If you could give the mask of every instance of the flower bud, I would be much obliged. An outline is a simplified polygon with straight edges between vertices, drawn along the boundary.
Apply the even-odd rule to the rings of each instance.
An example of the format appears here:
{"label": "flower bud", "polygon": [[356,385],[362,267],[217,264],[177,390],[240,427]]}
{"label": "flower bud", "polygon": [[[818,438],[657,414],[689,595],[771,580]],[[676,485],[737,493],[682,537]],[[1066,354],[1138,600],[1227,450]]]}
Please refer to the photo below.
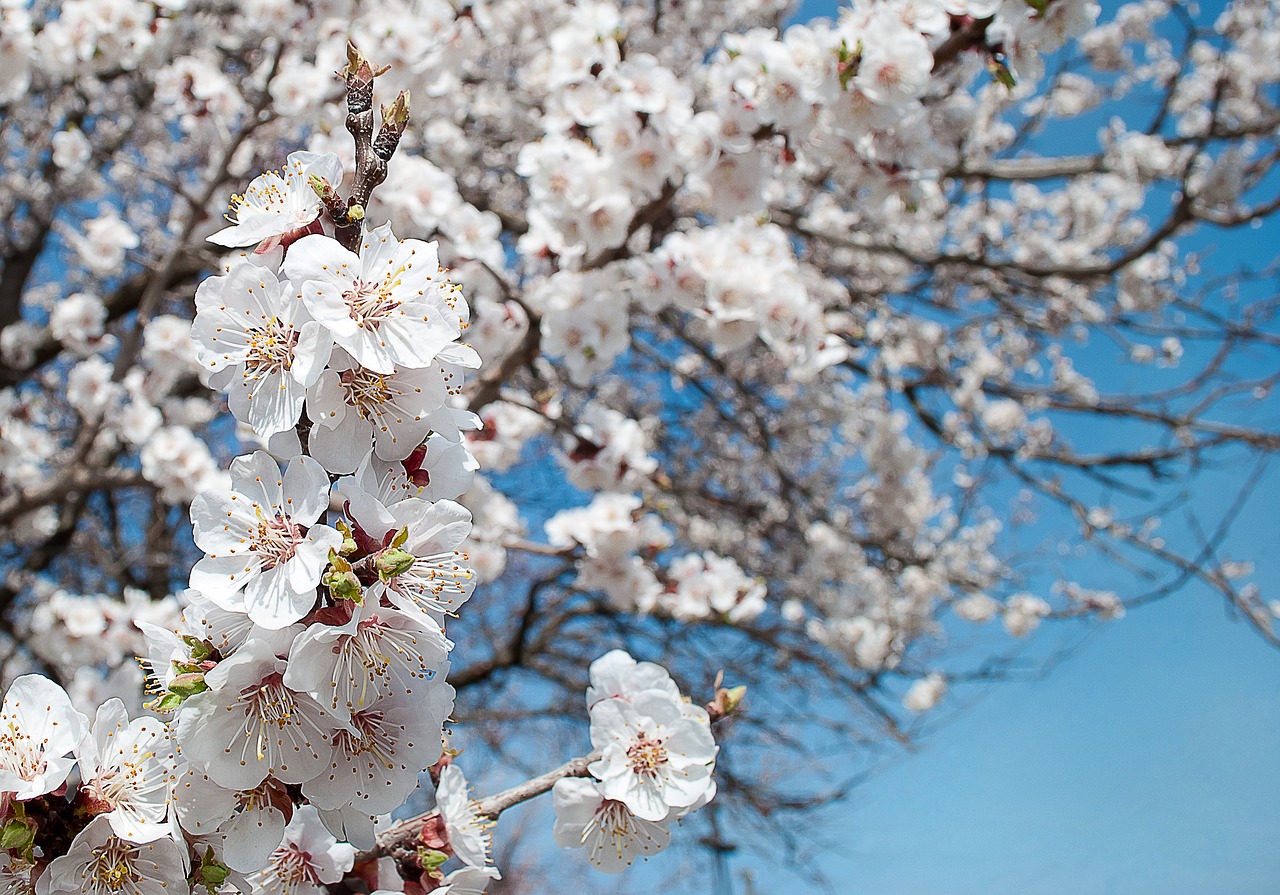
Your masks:
{"label": "flower bud", "polygon": [[169,691],[183,699],[209,689],[204,680],[204,674],[197,672],[186,672],[175,677],[169,685]]}
{"label": "flower bud", "polygon": [[411,554],[397,547],[392,547],[379,553],[374,560],[374,567],[382,581],[388,581],[410,569],[416,558]]}

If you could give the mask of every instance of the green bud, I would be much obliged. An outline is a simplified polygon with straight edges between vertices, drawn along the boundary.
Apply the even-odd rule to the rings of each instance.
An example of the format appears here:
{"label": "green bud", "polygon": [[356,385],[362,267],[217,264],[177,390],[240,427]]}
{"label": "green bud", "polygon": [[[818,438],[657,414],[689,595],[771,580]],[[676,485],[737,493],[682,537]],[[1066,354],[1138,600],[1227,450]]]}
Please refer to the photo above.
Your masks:
{"label": "green bud", "polygon": [[312,174],[308,176],[308,183],[312,189],[321,200],[327,203],[338,200],[339,198],[337,193],[333,186],[324,178],[318,175]]}
{"label": "green bud", "polygon": [[177,694],[171,692],[167,692],[160,697],[145,705],[152,711],[159,713],[168,713],[174,711],[181,705],[183,698]]}
{"label": "green bud", "polygon": [[23,852],[31,848],[34,842],[36,829],[33,823],[21,818],[10,818],[0,829],[0,849],[10,849]]}
{"label": "green bud", "polygon": [[411,554],[399,548],[393,547],[380,552],[374,559],[374,567],[382,581],[388,581],[410,569],[416,558]]}
{"label": "green bud", "polygon": [[362,205],[358,204],[351,204],[347,210],[347,216],[350,221],[354,222],[358,222],[363,220],[365,216],[365,211]]}
{"label": "green bud", "polygon": [[[350,525],[344,519],[339,519],[335,526],[343,536],[343,540],[336,552],[343,556],[349,555],[357,550],[357,545],[354,539],[354,534]],[[332,555],[333,551],[331,550],[330,562],[333,562]]]}
{"label": "green bud", "polygon": [[203,674],[198,672],[188,672],[176,676],[169,686],[169,691],[183,699],[209,689],[204,680]]}
{"label": "green bud", "polygon": [[429,871],[437,868],[447,861],[449,856],[441,851],[430,849],[420,847],[417,851],[419,862],[424,869]]}
{"label": "green bud", "polygon": [[723,707],[725,715],[733,713],[741,703],[747,692],[747,688],[744,684],[723,690]]}
{"label": "green bud", "polygon": [[211,848],[202,860],[199,870],[199,878],[211,892],[217,891],[227,879],[230,872],[227,866],[213,859]]}
{"label": "green bud", "polygon": [[349,601],[363,606],[363,594],[362,587],[357,576],[351,571],[339,571],[332,568],[323,575],[322,582],[330,591],[335,598]]}

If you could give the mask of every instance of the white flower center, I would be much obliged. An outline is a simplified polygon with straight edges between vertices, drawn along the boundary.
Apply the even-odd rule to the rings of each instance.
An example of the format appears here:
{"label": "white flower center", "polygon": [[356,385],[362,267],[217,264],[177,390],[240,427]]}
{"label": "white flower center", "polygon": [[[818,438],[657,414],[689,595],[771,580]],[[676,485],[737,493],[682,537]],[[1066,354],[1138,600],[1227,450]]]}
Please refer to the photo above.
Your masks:
{"label": "white flower center", "polygon": [[354,734],[344,728],[337,729],[334,738],[335,749],[340,753],[356,756],[366,756],[378,763],[388,770],[394,770],[396,764],[392,759],[396,751],[394,740],[388,731],[383,728],[383,713],[378,711],[357,714],[352,716],[352,724],[359,732]]}
{"label": "white flower center", "polygon": [[[268,891],[288,895],[303,887],[309,889],[319,885],[319,880],[312,863],[311,855],[298,849],[294,844],[280,846],[273,854],[271,865],[264,875],[268,884],[262,887]],[[278,882],[278,886],[270,885],[271,876]]]}
{"label": "white flower center", "polygon": [[47,769],[44,752],[32,737],[18,727],[13,720],[8,720],[4,731],[0,733],[0,766],[15,773],[23,780],[32,781]]}
{"label": "white flower center", "polygon": [[293,522],[291,517],[277,515],[271,519],[266,519],[259,508],[258,512],[259,522],[251,544],[251,549],[262,557],[264,568],[270,569],[288,562],[295,555],[297,546],[305,541],[305,537],[300,526]]}
{"label": "white flower center", "polygon": [[343,293],[342,298],[348,307],[350,316],[361,328],[376,331],[383,319],[389,317],[391,313],[400,307],[401,302],[393,296],[393,290],[399,283],[400,270],[388,275],[381,283],[368,283],[358,279],[353,281],[350,287]]}
{"label": "white flower center", "polygon": [[274,673],[263,680],[259,685],[250,687],[242,691],[237,701],[247,708],[247,714],[242,726],[241,731],[246,747],[252,742],[257,761],[268,760],[273,768],[279,766],[279,759],[289,760],[290,756],[278,756],[273,754],[273,744],[282,741],[283,737],[273,737],[272,733],[280,734],[291,726],[298,725],[305,718],[300,713],[293,693],[283,685],[281,673]]}
{"label": "white flower center", "polygon": [[659,770],[668,760],[667,750],[662,740],[651,738],[643,731],[638,731],[635,740],[628,749],[627,753],[633,773],[645,777],[653,777],[657,775]]}
{"label": "white flower center", "polygon": [[255,179],[243,195],[232,194],[227,220],[237,224],[262,216],[286,216],[298,224],[307,224],[318,216],[318,198],[307,201],[307,197],[292,189],[279,172],[271,171]]}
{"label": "white flower center", "polygon": [[653,835],[641,823],[620,801],[604,799],[588,823],[584,826],[581,836],[581,843],[588,848],[589,858],[595,864],[602,864],[601,851],[611,852],[619,860],[625,860],[636,851],[646,851],[653,842]]}
{"label": "white flower center", "polygon": [[903,74],[898,64],[894,62],[889,62],[881,65],[876,74],[876,80],[881,84],[887,88],[896,88],[903,80]]}
{"label": "white flower center", "polygon": [[278,319],[274,317],[265,326],[252,328],[246,331],[249,352],[245,362],[245,375],[268,375],[290,369],[300,334],[291,328],[284,328]]}
{"label": "white flower center", "polygon": [[122,891],[133,892],[139,891],[138,884],[142,878],[135,870],[133,865],[140,848],[113,837],[106,844],[94,850],[88,870],[89,881],[93,891],[98,893],[105,892],[117,893]]}
{"label": "white flower center", "polygon": [[381,405],[390,401],[393,396],[386,377],[361,367],[341,372],[340,379],[344,394],[344,402],[355,409],[364,420],[376,415]]}
{"label": "white flower center", "polygon": [[382,692],[390,692],[393,677],[392,666],[400,669],[407,678],[427,680],[433,676],[413,633],[384,625],[375,617],[361,622],[355,635],[345,639],[337,651],[337,658],[332,675],[332,708],[337,709],[344,698],[347,710],[356,711],[375,702]]}

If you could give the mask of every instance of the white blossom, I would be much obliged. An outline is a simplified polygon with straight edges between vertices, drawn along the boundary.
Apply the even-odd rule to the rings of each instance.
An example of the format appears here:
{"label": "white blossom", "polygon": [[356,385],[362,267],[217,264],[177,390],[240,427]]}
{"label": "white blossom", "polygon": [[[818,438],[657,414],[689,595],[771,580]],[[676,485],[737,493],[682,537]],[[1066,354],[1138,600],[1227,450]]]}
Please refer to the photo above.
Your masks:
{"label": "white blossom", "polygon": [[319,216],[322,206],[318,195],[310,185],[309,178],[315,176],[323,178],[335,187],[340,183],[342,175],[341,165],[336,155],[300,151],[289,154],[282,172],[268,172],[258,176],[251,182],[244,195],[233,197],[228,218],[232,225],[210,236],[208,241],[227,247],[255,245],[271,247],[287,237],[294,237],[309,232]]}
{"label": "white blossom", "polygon": [[369,232],[362,242],[358,257],[327,236],[317,235],[306,237],[291,246],[283,266],[311,315],[330,331],[335,341],[363,366],[378,373],[390,374],[400,366],[419,368],[427,366],[459,333],[458,310],[461,297],[439,270],[435,244],[414,240],[397,241],[388,225]]}
{"label": "white blossom", "polygon": [[269,628],[280,628],[302,619],[316,599],[316,590],[330,549],[338,546],[343,538],[334,528],[315,524],[328,507],[328,477],[318,463],[306,456],[292,460],[282,478],[274,459],[260,451],[232,462],[232,490],[200,494],[192,503],[191,512],[196,544],[209,554],[192,569],[191,584],[223,608],[246,612],[254,622]]}
{"label": "white blossom", "polygon": [[0,713],[0,791],[20,800],[31,799],[57,789],[65,783],[87,734],[87,719],[74,709],[66,693],[58,686],[43,676],[31,674],[18,677],[7,690]]}

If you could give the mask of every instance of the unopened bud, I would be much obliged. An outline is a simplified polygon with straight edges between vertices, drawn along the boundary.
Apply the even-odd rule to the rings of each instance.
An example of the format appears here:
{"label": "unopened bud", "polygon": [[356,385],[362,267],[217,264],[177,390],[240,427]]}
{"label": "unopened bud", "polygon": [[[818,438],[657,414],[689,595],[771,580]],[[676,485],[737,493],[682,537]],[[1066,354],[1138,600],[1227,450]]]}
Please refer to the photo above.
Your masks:
{"label": "unopened bud", "polygon": [[376,556],[373,563],[381,581],[388,581],[409,570],[415,561],[415,556],[401,549],[393,547],[383,551]]}
{"label": "unopened bud", "polygon": [[183,699],[209,689],[204,680],[204,674],[196,672],[189,672],[177,675],[169,685],[169,691]]}
{"label": "unopened bud", "polygon": [[216,892],[228,878],[230,872],[228,867],[215,859],[211,848],[206,851],[201,861],[199,872],[200,878],[211,892]]}
{"label": "unopened bud", "polygon": [[711,721],[717,721],[733,713],[739,707],[747,692],[746,686],[742,685],[731,688],[723,688],[719,686],[720,677],[718,675],[716,694],[714,700],[706,706]]}
{"label": "unopened bud", "polygon": [[331,548],[329,552],[329,567],[323,575],[321,581],[331,592],[336,598],[347,600],[362,606],[363,599],[362,588],[360,582],[354,571],[352,564]]}
{"label": "unopened bud", "polygon": [[383,119],[383,127],[388,127],[402,131],[409,120],[409,91],[401,91],[391,105],[381,107]]}
{"label": "unopened bud", "polygon": [[[358,546],[354,538],[354,533],[350,525],[343,519],[339,519],[336,524],[336,527],[343,537],[343,540],[336,552],[340,555],[344,557],[356,551]],[[332,563],[332,550],[330,562]]]}
{"label": "unopened bud", "polygon": [[167,692],[160,697],[145,705],[146,708],[159,714],[164,714],[175,711],[182,703],[183,697],[171,692]]}
{"label": "unopened bud", "polygon": [[448,860],[449,856],[444,852],[432,849],[418,848],[418,858],[420,863],[424,870],[433,870],[439,867]]}
{"label": "unopened bud", "polygon": [[362,606],[363,600],[362,587],[355,573],[351,571],[339,571],[331,568],[322,578],[322,582],[330,591],[335,598],[350,601]]}
{"label": "unopened bud", "polygon": [[332,185],[324,178],[316,174],[312,174],[307,177],[309,185],[319,198],[327,204],[338,200],[338,194]]}

